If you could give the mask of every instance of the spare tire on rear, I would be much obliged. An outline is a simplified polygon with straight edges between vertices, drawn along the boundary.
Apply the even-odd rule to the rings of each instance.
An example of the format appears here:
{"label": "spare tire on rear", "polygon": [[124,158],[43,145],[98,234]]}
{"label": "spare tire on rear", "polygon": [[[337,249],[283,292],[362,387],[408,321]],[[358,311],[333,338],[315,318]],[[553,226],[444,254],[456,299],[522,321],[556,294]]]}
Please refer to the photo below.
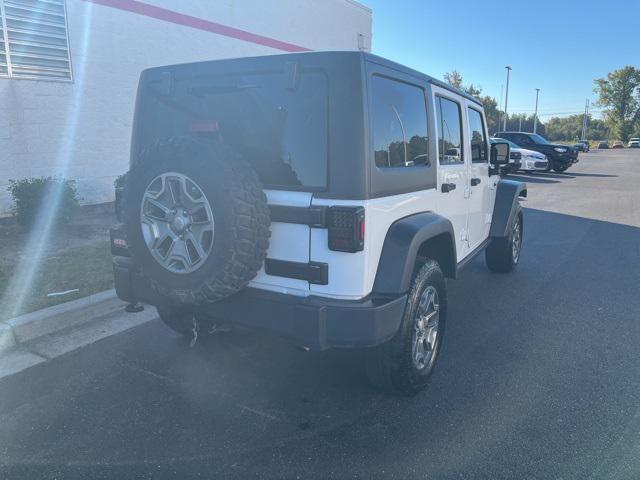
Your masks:
{"label": "spare tire on rear", "polygon": [[209,142],[189,137],[178,137],[159,141],[144,151],[139,160],[129,173],[124,198],[124,215],[130,251],[140,272],[157,292],[168,300],[189,304],[198,304],[217,301],[238,292],[254,277],[265,259],[270,235],[270,220],[266,197],[255,171],[230,147],[218,141]]}

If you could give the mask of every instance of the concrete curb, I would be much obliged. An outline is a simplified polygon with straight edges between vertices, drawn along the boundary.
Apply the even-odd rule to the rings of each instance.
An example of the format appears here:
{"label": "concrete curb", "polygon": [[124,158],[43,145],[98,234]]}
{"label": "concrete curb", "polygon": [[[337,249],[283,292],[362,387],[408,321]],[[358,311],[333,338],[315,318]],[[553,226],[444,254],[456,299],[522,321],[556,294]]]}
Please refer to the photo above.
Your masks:
{"label": "concrete curb", "polygon": [[117,297],[113,289],[43,309],[0,322],[0,353],[24,343],[54,333],[72,326],[81,324],[122,310],[123,302]]}

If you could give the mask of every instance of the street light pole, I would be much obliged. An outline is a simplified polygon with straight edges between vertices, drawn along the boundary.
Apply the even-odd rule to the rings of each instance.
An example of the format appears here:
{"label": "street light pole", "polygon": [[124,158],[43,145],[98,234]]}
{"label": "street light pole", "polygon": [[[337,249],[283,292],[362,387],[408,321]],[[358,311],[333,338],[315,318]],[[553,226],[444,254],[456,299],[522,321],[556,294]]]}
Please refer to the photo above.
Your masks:
{"label": "street light pole", "polygon": [[583,122],[581,136],[581,140],[585,141],[587,126],[589,110],[589,99],[586,99],[584,116],[583,118]]}
{"label": "street light pole", "polygon": [[502,124],[503,120],[503,115],[502,106],[504,89],[504,85],[501,85],[500,102],[498,108],[500,115],[497,127],[497,130],[500,130],[500,125]]}
{"label": "street light pole", "polygon": [[535,134],[537,131],[537,121],[538,101],[539,93],[540,89],[538,88],[536,88],[536,96],[535,107],[534,120],[533,133]]}
{"label": "street light pole", "polygon": [[505,66],[506,70],[507,70],[506,83],[505,99],[504,112],[504,117],[503,130],[506,131],[507,129],[507,122],[508,112],[507,108],[508,104],[509,82],[509,78],[510,70],[513,69],[509,66]]}

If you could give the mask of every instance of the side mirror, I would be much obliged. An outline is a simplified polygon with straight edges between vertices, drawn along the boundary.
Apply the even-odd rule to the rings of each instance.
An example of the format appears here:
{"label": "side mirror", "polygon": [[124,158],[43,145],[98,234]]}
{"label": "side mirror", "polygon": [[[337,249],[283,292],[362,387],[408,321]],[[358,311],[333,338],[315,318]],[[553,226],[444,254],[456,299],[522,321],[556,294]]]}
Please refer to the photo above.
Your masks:
{"label": "side mirror", "polygon": [[490,163],[495,166],[508,164],[509,160],[510,152],[510,145],[505,142],[496,142],[491,144],[490,157]]}

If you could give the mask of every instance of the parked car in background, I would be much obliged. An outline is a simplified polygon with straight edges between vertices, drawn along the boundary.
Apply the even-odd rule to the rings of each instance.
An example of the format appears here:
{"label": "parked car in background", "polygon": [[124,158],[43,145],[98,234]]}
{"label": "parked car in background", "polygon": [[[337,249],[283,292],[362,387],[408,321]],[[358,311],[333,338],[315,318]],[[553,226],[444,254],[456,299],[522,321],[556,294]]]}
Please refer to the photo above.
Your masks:
{"label": "parked car in background", "polygon": [[627,146],[629,148],[640,148],[640,138],[639,138],[633,137],[635,138],[630,138],[628,143]]}
{"label": "parked car in background", "polygon": [[[546,171],[548,168],[548,161],[545,155],[539,152],[521,148],[516,144],[508,140],[494,137],[489,140],[492,142],[508,142],[511,148],[509,168],[511,173],[512,172],[519,170],[527,172],[540,171]],[[515,165],[519,162],[519,166]]]}
{"label": "parked car in background", "polygon": [[614,141],[611,147],[613,149],[617,149],[624,148],[624,145],[622,141]]}
{"label": "parked car in background", "polygon": [[511,147],[508,164],[502,165],[500,168],[500,175],[506,175],[512,173],[520,169],[521,165],[521,159],[522,155],[517,145],[507,140],[498,138],[489,138],[490,145],[499,142],[504,142],[509,143],[510,147]]}
{"label": "parked car in background", "polygon": [[538,134],[521,132],[498,132],[494,137],[510,140],[522,148],[536,151],[545,155],[549,163],[547,170],[553,170],[557,172],[565,172],[570,166],[578,161],[578,150],[571,146],[551,143]]}
{"label": "parked car in background", "polygon": [[591,149],[590,148],[589,142],[585,140],[582,140],[574,144],[574,148],[581,152],[587,152]]}
{"label": "parked car in background", "polygon": [[598,143],[598,149],[609,149],[609,145],[608,142],[604,141]]}

